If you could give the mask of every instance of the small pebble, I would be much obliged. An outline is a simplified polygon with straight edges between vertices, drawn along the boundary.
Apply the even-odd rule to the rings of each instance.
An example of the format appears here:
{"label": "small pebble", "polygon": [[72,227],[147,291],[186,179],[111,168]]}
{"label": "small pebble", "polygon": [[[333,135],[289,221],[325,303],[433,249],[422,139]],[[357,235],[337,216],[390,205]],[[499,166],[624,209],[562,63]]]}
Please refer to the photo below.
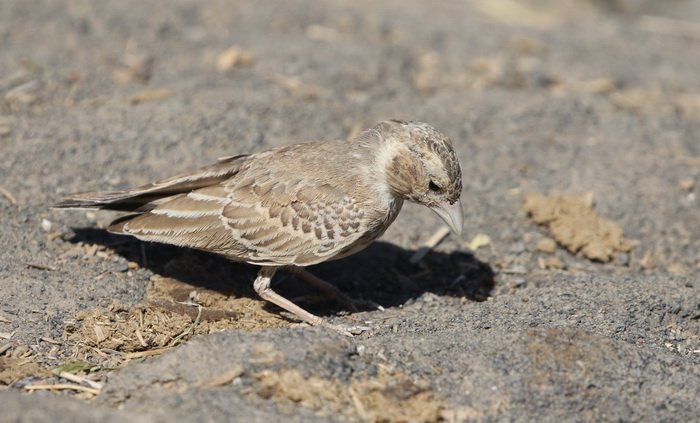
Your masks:
{"label": "small pebble", "polygon": [[619,253],[614,256],[614,261],[613,259],[614,264],[618,265],[619,266],[629,266],[630,260],[630,254],[625,252],[621,253]]}
{"label": "small pebble", "polygon": [[538,251],[545,253],[554,253],[556,249],[556,242],[550,238],[544,238],[537,242],[536,247]]}
{"label": "small pebble", "polygon": [[684,178],[679,180],[678,185],[681,190],[688,192],[692,190],[694,188],[695,182],[692,178]]}
{"label": "small pebble", "polygon": [[491,240],[489,236],[484,234],[477,234],[472,240],[469,245],[470,250],[475,251],[479,249],[480,248],[485,247],[491,244]]}
{"label": "small pebble", "polygon": [[550,257],[545,259],[540,257],[538,260],[539,267],[542,269],[555,269],[557,270],[566,268],[566,266],[559,258],[555,257]]}
{"label": "small pebble", "polygon": [[42,219],[41,224],[41,228],[46,232],[47,232],[51,231],[52,227],[52,222],[47,219]]}
{"label": "small pebble", "polygon": [[13,124],[12,120],[8,117],[0,116],[0,137],[10,135],[13,129]]}
{"label": "small pebble", "polygon": [[513,265],[512,267],[508,269],[504,269],[504,273],[515,274],[526,274],[527,270],[525,266],[521,265]]}
{"label": "small pebble", "polygon": [[517,242],[512,244],[509,248],[509,252],[515,254],[519,254],[524,252],[525,251],[525,247],[524,243],[520,242]]}
{"label": "small pebble", "polygon": [[128,263],[126,261],[122,260],[118,261],[120,262],[115,263],[115,268],[113,269],[117,272],[127,272],[129,269]]}
{"label": "small pebble", "polygon": [[435,294],[429,293],[427,293],[423,295],[422,300],[424,303],[428,303],[432,302],[436,300],[436,298]]}
{"label": "small pebble", "polygon": [[216,69],[220,72],[225,72],[237,67],[249,65],[253,63],[254,57],[251,52],[237,47],[232,47],[218,55],[216,62]]}

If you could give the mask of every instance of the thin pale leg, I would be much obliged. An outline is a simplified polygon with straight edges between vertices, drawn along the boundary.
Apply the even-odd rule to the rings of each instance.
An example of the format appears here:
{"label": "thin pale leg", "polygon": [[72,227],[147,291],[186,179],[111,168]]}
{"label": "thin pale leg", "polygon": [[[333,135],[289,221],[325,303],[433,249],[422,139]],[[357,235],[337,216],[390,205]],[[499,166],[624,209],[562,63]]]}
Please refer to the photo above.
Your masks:
{"label": "thin pale leg", "polygon": [[254,288],[257,294],[263,299],[272,303],[293,314],[310,325],[326,327],[347,336],[352,336],[367,329],[360,327],[348,327],[330,324],[320,317],[313,314],[307,311],[273,291],[270,286],[272,278],[279,268],[277,267],[262,267],[254,283]]}
{"label": "thin pale leg", "polygon": [[289,266],[284,269],[288,271],[304,282],[324,293],[351,311],[356,313],[358,310],[357,305],[374,309],[381,309],[381,307],[374,302],[362,300],[355,300],[351,298],[338,289],[336,286],[320,278],[300,267],[294,266]]}

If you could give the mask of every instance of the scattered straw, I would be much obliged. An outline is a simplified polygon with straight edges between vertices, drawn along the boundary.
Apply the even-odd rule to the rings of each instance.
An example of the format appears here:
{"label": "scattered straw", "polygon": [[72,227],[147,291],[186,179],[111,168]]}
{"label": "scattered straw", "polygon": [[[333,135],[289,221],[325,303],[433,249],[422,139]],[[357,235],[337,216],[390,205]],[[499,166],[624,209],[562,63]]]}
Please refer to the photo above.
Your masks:
{"label": "scattered straw", "polygon": [[361,420],[366,421],[370,421],[369,416],[361,400],[358,395],[355,391],[352,386],[348,386],[348,393],[357,413]]}
{"label": "scattered straw", "polygon": [[147,102],[159,101],[170,96],[172,93],[169,89],[165,88],[158,88],[154,89],[150,89],[141,91],[135,94],[129,98],[129,103],[132,105],[136,105]]}
{"label": "scattered straw", "polygon": [[56,268],[49,265],[45,265],[37,263],[24,263],[26,267],[35,269],[49,271],[54,271],[58,270]]}
{"label": "scattered straw", "polygon": [[139,342],[142,346],[146,348],[149,346],[144,339],[142,334],[141,333],[141,332],[138,328],[135,332],[135,334]]}
{"label": "scattered straw", "polygon": [[105,335],[103,329],[102,331],[102,326],[96,323],[94,324],[93,325],[93,329],[98,343],[102,342],[103,341],[107,338]]}
{"label": "scattered straw", "polygon": [[36,390],[53,390],[57,391],[62,390],[73,390],[82,392],[86,392],[97,396],[100,392],[100,390],[95,388],[87,387],[81,385],[67,384],[34,384],[25,386],[24,389],[32,392]]}
{"label": "scattered straw", "polygon": [[172,347],[176,345],[186,336],[194,334],[196,328],[199,325],[202,313],[202,306],[198,304],[188,303],[182,303],[190,306],[195,306],[198,308],[198,312],[197,316],[191,325],[184,331],[179,335],[174,338],[168,346]]}
{"label": "scattered straw", "polygon": [[354,378],[346,384],[312,375],[307,376],[294,369],[283,369],[278,372],[267,370],[254,375],[255,380],[250,392],[261,398],[274,401],[285,408],[291,405],[311,409],[322,415],[331,416],[343,415],[355,420],[376,422],[431,421],[438,421],[440,414],[446,407],[442,400],[430,389],[415,383],[405,375],[394,373],[381,369],[376,376],[369,378]]}
{"label": "scattered straw", "polygon": [[103,384],[99,382],[93,381],[84,377],[74,374],[66,372],[61,372],[57,375],[64,379],[80,384],[85,384],[89,386],[94,389],[100,390],[103,388]]}
{"label": "scattered straw", "polygon": [[171,347],[164,347],[162,348],[157,348],[149,350],[134,352],[123,354],[122,358],[129,359],[136,359],[159,355],[169,350]]}
{"label": "scattered straw", "polygon": [[7,344],[0,346],[0,356],[10,349],[12,346],[12,344],[11,343],[7,343]]}

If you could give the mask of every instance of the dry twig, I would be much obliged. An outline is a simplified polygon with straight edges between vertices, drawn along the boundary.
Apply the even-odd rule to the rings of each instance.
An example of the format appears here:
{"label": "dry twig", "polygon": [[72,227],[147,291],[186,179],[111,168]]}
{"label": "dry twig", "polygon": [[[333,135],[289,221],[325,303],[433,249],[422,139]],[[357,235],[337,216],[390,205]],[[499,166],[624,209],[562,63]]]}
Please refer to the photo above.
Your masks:
{"label": "dry twig", "polygon": [[17,200],[16,199],[13,194],[6,189],[4,187],[0,186],[0,194],[2,194],[13,206],[17,206],[18,204]]}
{"label": "dry twig", "polygon": [[192,303],[181,303],[183,304],[198,307],[198,312],[197,316],[191,325],[184,331],[181,334],[174,338],[168,346],[172,347],[178,344],[181,339],[188,335],[193,334],[197,326],[199,325],[201,317],[203,307],[201,305]]}
{"label": "dry twig", "polygon": [[103,389],[103,384],[99,382],[93,381],[84,377],[70,373],[66,372],[61,372],[57,375],[64,379],[80,384],[84,384],[88,385],[92,388],[99,390]]}
{"label": "dry twig", "polygon": [[98,395],[101,391],[98,389],[87,387],[81,385],[67,384],[32,384],[24,387],[24,389],[29,391],[42,390],[72,390],[90,393],[94,395]]}
{"label": "dry twig", "polygon": [[147,357],[152,356],[159,355],[169,350],[171,347],[164,347],[162,348],[157,348],[149,350],[135,352],[123,354],[122,357],[126,359],[135,359]]}
{"label": "dry twig", "polygon": [[53,271],[57,270],[56,268],[48,265],[45,265],[37,263],[25,263],[26,266],[30,268],[41,270],[49,271]]}
{"label": "dry twig", "polygon": [[450,229],[446,226],[442,226],[419,248],[417,250],[410,259],[411,264],[415,264],[419,262],[434,248],[450,233]]}

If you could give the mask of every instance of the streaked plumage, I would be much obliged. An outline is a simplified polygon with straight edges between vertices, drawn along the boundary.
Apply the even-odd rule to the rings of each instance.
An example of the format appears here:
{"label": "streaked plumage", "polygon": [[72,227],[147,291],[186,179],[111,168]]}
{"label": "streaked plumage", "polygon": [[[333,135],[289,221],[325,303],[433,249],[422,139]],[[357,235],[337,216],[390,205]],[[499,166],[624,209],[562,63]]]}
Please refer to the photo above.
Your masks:
{"label": "streaked plumage", "polygon": [[[292,267],[302,279],[315,278],[299,268],[344,257],[362,249],[383,234],[399,213],[405,199],[433,208],[457,233],[461,231],[462,219],[459,199],[462,187],[460,167],[449,139],[426,123],[386,121],[366,131],[353,141],[322,141],[291,145],[255,154],[228,157],[211,166],[135,189],[117,192],[74,194],[55,207],[94,208],[134,212],[113,222],[109,228],[110,232],[132,235],[140,239],[194,248],[221,254],[231,259],[263,266],[254,286],[260,295],[312,324],[331,326],[273,292],[269,287],[270,278],[279,267]],[[332,327],[347,334],[347,328]]]}

